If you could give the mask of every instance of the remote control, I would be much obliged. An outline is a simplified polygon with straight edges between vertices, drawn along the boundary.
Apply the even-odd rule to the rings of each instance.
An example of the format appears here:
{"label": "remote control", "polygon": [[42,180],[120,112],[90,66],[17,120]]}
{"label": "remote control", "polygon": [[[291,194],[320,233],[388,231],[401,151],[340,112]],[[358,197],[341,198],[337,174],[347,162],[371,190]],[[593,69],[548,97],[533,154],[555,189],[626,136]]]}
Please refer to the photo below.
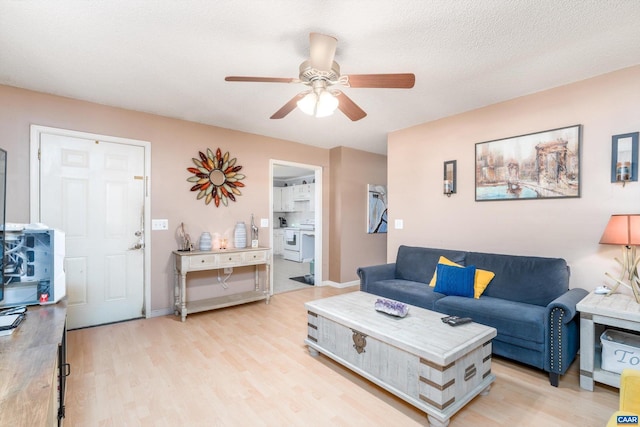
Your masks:
{"label": "remote control", "polygon": [[460,318],[461,317],[457,317],[448,320],[445,322],[451,326],[456,326],[472,322],[472,320],[470,317],[466,317]]}

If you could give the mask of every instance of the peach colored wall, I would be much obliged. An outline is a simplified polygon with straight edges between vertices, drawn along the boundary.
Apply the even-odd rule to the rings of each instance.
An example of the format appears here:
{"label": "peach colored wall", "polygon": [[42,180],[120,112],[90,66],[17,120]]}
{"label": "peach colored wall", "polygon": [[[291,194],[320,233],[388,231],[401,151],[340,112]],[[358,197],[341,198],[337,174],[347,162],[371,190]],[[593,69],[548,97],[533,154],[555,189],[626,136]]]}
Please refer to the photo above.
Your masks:
{"label": "peach colored wall", "polygon": [[[0,146],[8,151],[7,222],[29,222],[29,131],[32,124],[147,141],[151,142],[151,218],[168,218],[170,231],[152,231],[151,286],[151,310],[167,310],[172,304],[174,274],[171,251],[177,248],[176,229],[184,220],[194,241],[204,231],[218,232],[231,231],[237,220],[250,221],[250,215],[254,213],[256,220],[270,217],[269,190],[269,159],[276,159],[322,166],[327,172],[329,163],[329,150],[322,149],[282,140],[116,108],[0,85]],[[237,158],[246,176],[241,196],[227,207],[216,208],[213,203],[205,205],[203,200],[196,200],[196,193],[189,191],[191,184],[185,180],[191,174],[186,171],[200,150],[219,148]],[[192,284],[194,296],[206,293],[203,283],[210,282],[209,278],[195,276]],[[268,228],[260,228],[260,245],[271,245]],[[324,200],[328,200],[330,174],[325,172],[323,176]],[[323,259],[328,260],[328,230],[323,235]],[[231,279],[251,283],[251,275],[240,272]],[[323,207],[323,224],[329,224],[329,208],[327,202]],[[323,264],[323,276],[328,277],[328,261]]]}
{"label": "peach colored wall", "polygon": [[329,279],[334,282],[343,283],[358,280],[356,272],[358,267],[383,263],[386,261],[386,253],[387,237],[386,233],[376,234],[367,234],[367,184],[387,184],[387,160],[386,156],[343,147],[331,149],[332,198],[331,203],[333,215],[332,228],[330,236],[330,250],[332,262],[339,263],[337,266],[332,264]]}
{"label": "peach colored wall", "polygon": [[[590,290],[602,284],[605,271],[619,272],[613,257],[618,256],[621,248],[598,243],[610,215],[616,213],[640,213],[640,183],[634,182],[623,186],[610,182],[611,135],[640,131],[640,116],[638,106],[640,95],[640,65],[615,72],[392,133],[388,140],[388,157],[390,224],[396,219],[404,219],[404,228],[400,230],[391,229],[388,238],[388,262],[394,261],[400,244],[514,254],[559,257],[565,258],[571,267],[571,287],[580,287]],[[581,198],[568,199],[474,202],[475,179],[474,172],[475,143],[567,126],[583,124],[581,156]],[[457,160],[458,193],[448,198],[442,194],[443,161]]]}
{"label": "peach colored wall", "polygon": [[340,282],[341,260],[342,255],[341,250],[341,229],[340,225],[342,221],[342,206],[338,192],[339,183],[343,181],[342,154],[342,149],[335,148],[330,150],[330,173],[332,178],[331,182],[330,197],[330,217],[333,219],[330,224],[329,231],[329,262],[331,266],[328,279],[336,283]]}

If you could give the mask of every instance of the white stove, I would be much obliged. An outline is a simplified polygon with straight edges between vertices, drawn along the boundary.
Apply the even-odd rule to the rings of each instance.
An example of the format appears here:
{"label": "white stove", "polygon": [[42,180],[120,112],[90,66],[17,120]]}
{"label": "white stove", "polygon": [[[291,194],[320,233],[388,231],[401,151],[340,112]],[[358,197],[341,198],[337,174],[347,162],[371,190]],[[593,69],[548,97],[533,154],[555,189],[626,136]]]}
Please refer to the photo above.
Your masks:
{"label": "white stove", "polygon": [[315,225],[313,220],[308,220],[297,226],[285,227],[285,236],[284,259],[285,259],[297,262],[309,262],[314,258],[315,238]]}

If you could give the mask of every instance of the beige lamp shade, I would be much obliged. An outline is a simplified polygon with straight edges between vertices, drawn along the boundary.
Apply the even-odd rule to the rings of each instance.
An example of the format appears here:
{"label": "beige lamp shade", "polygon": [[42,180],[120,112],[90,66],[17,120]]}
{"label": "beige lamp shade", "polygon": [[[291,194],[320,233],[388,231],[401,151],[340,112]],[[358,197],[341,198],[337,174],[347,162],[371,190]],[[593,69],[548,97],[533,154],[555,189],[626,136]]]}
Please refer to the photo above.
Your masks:
{"label": "beige lamp shade", "polygon": [[640,214],[626,214],[624,215],[612,215],[601,238],[599,243],[603,244],[626,245],[624,246],[640,245]]}

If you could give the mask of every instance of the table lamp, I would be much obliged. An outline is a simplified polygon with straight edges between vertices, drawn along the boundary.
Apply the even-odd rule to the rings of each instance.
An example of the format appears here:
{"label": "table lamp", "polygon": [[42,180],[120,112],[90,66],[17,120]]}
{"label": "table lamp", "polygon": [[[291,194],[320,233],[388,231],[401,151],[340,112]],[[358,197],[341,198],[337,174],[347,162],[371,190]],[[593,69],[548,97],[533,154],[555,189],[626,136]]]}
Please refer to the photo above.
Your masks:
{"label": "table lamp", "polygon": [[616,283],[607,295],[613,294],[620,285],[628,286],[632,291],[637,302],[640,303],[640,280],[637,269],[640,259],[636,257],[636,245],[640,245],[640,214],[626,214],[622,215],[612,215],[599,242],[601,244],[613,244],[622,246],[622,262],[617,258],[614,259],[622,266],[622,272],[619,278],[615,279],[609,272],[604,274],[613,279]]}

